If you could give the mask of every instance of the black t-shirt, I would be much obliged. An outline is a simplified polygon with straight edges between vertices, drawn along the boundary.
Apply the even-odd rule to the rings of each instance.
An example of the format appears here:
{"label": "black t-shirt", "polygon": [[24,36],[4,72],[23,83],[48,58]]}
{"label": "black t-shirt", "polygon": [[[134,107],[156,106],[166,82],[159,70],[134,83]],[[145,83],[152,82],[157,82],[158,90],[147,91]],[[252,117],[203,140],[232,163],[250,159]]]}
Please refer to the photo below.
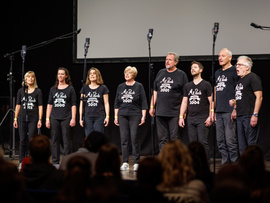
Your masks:
{"label": "black t-shirt", "polygon": [[179,116],[180,108],[180,107],[182,100],[184,86],[188,81],[186,73],[181,70],[177,69],[173,72],[169,72],[165,69],[161,69],[158,73],[155,79],[153,87],[155,91],[157,91],[156,111],[156,115],[158,116],[162,116],[171,117]]}
{"label": "black t-shirt", "polygon": [[109,93],[109,92],[108,88],[104,85],[100,85],[99,87],[95,89],[92,89],[88,86],[90,85],[84,85],[81,90],[80,93],[85,95],[85,99],[86,99],[85,103],[85,107],[84,109],[85,113],[85,117],[92,117],[101,116],[105,116],[105,110],[103,97],[104,95]]}
{"label": "black t-shirt", "polygon": [[145,91],[142,84],[138,82],[136,82],[131,86],[125,84],[127,83],[124,82],[118,86],[115,98],[114,108],[119,110],[118,115],[123,116],[143,115],[142,114],[142,110],[147,110],[148,108],[145,92]]}
{"label": "black t-shirt", "polygon": [[17,99],[16,104],[21,106],[19,114],[19,117],[23,119],[26,115],[26,105],[27,107],[28,118],[38,118],[38,106],[42,106],[43,104],[43,98],[41,90],[39,88],[35,88],[35,89],[32,93],[28,93],[27,96],[27,106],[26,103],[26,99],[24,91],[24,89],[23,87],[19,89],[17,93]]}
{"label": "black t-shirt", "polygon": [[231,67],[223,71],[222,68],[218,69],[215,73],[215,77],[216,97],[216,112],[219,113],[231,113],[233,109],[234,108],[229,105],[229,100],[234,99],[235,97],[235,87],[237,82],[239,78],[237,75],[236,68],[235,66],[231,66]]}
{"label": "black t-shirt", "polygon": [[262,91],[261,79],[254,73],[251,72],[242,78],[240,78],[236,85],[235,91],[235,95],[237,110],[237,114],[238,116],[245,115],[252,115],[254,109],[256,97],[255,98],[254,92],[258,91]]}
{"label": "black t-shirt", "polygon": [[51,88],[49,94],[48,100],[48,104],[52,105],[52,108],[51,117],[55,119],[63,120],[67,119],[71,119],[71,108],[72,106],[76,106],[76,94],[74,88],[71,86],[66,87],[68,88],[62,89],[57,89],[54,87]]}
{"label": "black t-shirt", "polygon": [[193,81],[186,84],[184,88],[184,97],[188,97],[188,111],[187,118],[207,118],[209,115],[209,102],[208,97],[210,97],[212,93],[212,88],[210,83],[204,80],[202,80],[199,84],[195,85]]}

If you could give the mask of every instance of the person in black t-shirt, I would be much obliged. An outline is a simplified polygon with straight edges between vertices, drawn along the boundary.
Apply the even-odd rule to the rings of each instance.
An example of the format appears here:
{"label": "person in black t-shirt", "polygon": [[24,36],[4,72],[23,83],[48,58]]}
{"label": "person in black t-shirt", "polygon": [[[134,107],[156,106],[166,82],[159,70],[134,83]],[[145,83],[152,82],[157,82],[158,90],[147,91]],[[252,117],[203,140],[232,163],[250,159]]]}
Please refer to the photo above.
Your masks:
{"label": "person in black t-shirt", "polygon": [[221,161],[222,164],[229,163],[234,163],[237,161],[239,154],[238,148],[238,144],[236,132],[236,121],[231,119],[231,115],[234,110],[229,104],[229,100],[234,99],[235,95],[234,93],[235,89],[236,83],[238,79],[235,66],[232,66],[231,62],[232,56],[232,52],[226,48],[225,48],[220,51],[219,56],[219,63],[222,68],[218,69],[215,73],[215,104],[216,109],[215,113],[216,127],[216,133],[217,143],[218,149],[221,155],[222,160]]}
{"label": "person in black t-shirt", "polygon": [[66,68],[60,67],[58,69],[55,86],[50,89],[47,107],[46,114],[46,127],[51,129],[52,158],[52,162],[57,168],[60,160],[60,140],[63,139],[63,154],[66,155],[72,152],[71,127],[74,127],[76,124],[76,94],[74,89],[71,85],[71,79],[68,71]]}
{"label": "person in black t-shirt", "polygon": [[256,145],[258,141],[258,127],[259,129],[258,120],[258,116],[263,98],[262,93],[262,89],[261,80],[255,73],[251,72],[251,70],[253,63],[249,57],[245,56],[240,56],[237,61],[236,68],[237,74],[240,78],[236,85],[235,92],[235,99],[230,100],[230,105],[233,106],[236,110],[232,116],[232,119],[234,119],[236,115],[239,146],[240,155],[248,145]]}
{"label": "person in black t-shirt", "polygon": [[210,83],[202,79],[201,74],[203,70],[203,65],[199,62],[193,61],[191,64],[191,75],[193,76],[193,80],[185,85],[183,97],[181,105],[180,112],[179,126],[183,128],[185,126],[184,115],[187,109],[187,123],[189,140],[190,142],[195,141],[200,141],[204,145],[208,159],[209,159],[209,149],[208,140],[209,128],[212,124],[213,118],[212,92],[212,88]]}
{"label": "person in black t-shirt", "polygon": [[118,86],[115,98],[114,109],[115,115],[115,119],[114,121],[115,125],[119,126],[120,132],[123,163],[120,169],[123,170],[129,170],[129,166],[128,162],[129,158],[129,151],[130,139],[131,141],[132,149],[132,153],[134,161],[133,170],[136,171],[138,170],[138,163],[140,159],[138,136],[139,126],[145,123],[147,106],[147,103],[145,91],[143,85],[135,80],[135,78],[137,75],[137,68],[129,66],[124,70],[124,74],[126,81]]}
{"label": "person in black t-shirt", "polygon": [[[17,129],[19,126],[20,145],[19,162],[20,162],[19,169],[23,159],[27,153],[27,149],[29,140],[37,133],[37,128],[41,128],[42,124],[43,108],[43,99],[41,90],[38,87],[36,77],[34,71],[28,71],[24,76],[24,80],[22,84],[23,87],[18,90],[17,96],[17,100],[15,110],[15,114],[13,126]],[[19,117],[19,124],[18,121],[18,115]]]}
{"label": "person in black t-shirt", "polygon": [[86,83],[82,88],[80,92],[82,100],[80,102],[80,106],[79,110],[80,116],[80,125],[84,128],[85,132],[85,136],[87,136],[93,131],[98,131],[104,133],[104,127],[108,126],[109,122],[109,97],[108,95],[109,91],[107,87],[103,84],[103,80],[100,71],[96,68],[93,67],[89,69],[87,76]]}
{"label": "person in black t-shirt", "polygon": [[163,148],[164,144],[171,140],[180,139],[178,121],[179,123],[179,118],[180,106],[182,99],[184,86],[188,81],[186,73],[176,67],[179,59],[179,55],[173,52],[169,52],[166,57],[165,68],[160,70],[157,75],[154,82],[153,89],[154,89],[153,94],[151,101],[149,113],[152,117],[156,116],[156,121],[157,133],[159,141],[159,151]]}

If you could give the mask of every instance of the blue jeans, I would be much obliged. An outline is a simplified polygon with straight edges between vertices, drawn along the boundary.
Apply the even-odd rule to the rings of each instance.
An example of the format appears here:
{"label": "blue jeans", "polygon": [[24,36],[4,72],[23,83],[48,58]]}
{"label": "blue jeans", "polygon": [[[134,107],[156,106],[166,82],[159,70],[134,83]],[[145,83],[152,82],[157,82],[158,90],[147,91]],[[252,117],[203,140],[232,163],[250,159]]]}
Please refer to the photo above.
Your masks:
{"label": "blue jeans", "polygon": [[258,124],[254,127],[253,127],[250,125],[251,115],[245,115],[241,116],[237,116],[236,121],[237,119],[237,129],[238,135],[239,147],[240,155],[248,145],[256,145],[258,141],[258,136],[259,128]]}
{"label": "blue jeans", "polygon": [[84,122],[84,126],[85,134],[86,138],[92,131],[98,131],[104,133],[104,122],[105,116],[98,116],[96,117],[85,117]]}
{"label": "blue jeans", "polygon": [[198,141],[202,143],[204,145],[207,157],[209,160],[210,153],[208,141],[209,127],[206,127],[204,122],[205,122],[207,118],[188,118],[187,121],[187,125],[189,141],[191,142],[194,141]]}
{"label": "blue jeans", "polygon": [[229,162],[235,163],[237,160],[239,155],[237,138],[236,133],[236,123],[235,121],[231,121],[231,113],[216,113],[216,133],[218,149],[221,154],[222,158],[222,164]]}

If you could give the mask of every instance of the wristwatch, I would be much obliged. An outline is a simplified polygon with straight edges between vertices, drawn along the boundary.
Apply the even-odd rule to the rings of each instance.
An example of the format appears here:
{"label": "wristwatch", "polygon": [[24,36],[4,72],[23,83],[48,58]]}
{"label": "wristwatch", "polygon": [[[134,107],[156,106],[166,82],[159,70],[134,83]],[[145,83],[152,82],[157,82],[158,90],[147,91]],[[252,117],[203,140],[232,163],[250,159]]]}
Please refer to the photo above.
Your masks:
{"label": "wristwatch", "polygon": [[258,117],[258,113],[254,113],[252,114],[256,117]]}

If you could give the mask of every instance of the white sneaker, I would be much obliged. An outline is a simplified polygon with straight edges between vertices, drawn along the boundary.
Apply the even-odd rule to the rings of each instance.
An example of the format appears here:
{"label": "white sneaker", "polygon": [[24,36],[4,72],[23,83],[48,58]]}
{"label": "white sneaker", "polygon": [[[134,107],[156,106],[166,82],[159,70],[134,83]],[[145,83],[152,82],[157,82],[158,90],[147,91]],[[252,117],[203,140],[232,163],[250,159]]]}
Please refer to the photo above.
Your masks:
{"label": "white sneaker", "polygon": [[126,162],[124,162],[120,168],[121,171],[129,170],[129,164]]}
{"label": "white sneaker", "polygon": [[137,171],[139,166],[140,165],[136,163],[136,164],[133,165],[133,171]]}
{"label": "white sneaker", "polygon": [[21,171],[22,163],[19,163],[18,168],[19,173]]}

